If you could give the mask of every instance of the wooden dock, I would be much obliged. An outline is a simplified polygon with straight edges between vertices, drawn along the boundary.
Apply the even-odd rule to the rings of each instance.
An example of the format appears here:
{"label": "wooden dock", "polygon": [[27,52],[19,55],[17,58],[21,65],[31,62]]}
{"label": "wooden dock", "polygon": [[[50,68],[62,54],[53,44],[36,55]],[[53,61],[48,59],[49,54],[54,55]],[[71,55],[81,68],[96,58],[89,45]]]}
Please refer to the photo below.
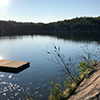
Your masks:
{"label": "wooden dock", "polygon": [[30,64],[29,62],[18,61],[4,60],[0,60],[0,71],[7,72],[18,73],[27,68],[31,65]]}

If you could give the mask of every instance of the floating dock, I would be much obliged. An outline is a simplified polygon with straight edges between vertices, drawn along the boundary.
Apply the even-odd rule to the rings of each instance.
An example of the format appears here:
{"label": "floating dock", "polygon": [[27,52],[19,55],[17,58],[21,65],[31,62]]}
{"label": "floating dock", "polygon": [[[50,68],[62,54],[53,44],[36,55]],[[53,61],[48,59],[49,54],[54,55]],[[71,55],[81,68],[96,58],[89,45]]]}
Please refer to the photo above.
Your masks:
{"label": "floating dock", "polygon": [[0,71],[7,72],[18,73],[27,68],[31,65],[30,64],[29,62],[19,61],[5,60],[0,60]]}

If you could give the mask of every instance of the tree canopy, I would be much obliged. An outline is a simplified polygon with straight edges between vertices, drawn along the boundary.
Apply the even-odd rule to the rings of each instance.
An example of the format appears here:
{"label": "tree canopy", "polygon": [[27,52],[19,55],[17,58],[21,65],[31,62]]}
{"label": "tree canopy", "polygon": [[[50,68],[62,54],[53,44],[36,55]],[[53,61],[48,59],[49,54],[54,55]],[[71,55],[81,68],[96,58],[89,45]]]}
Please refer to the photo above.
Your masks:
{"label": "tree canopy", "polygon": [[65,20],[56,22],[48,23],[49,24],[41,23],[26,23],[11,21],[2,21],[1,19],[0,23],[0,27],[2,27],[4,31],[3,34],[4,35],[10,35],[8,36],[13,35],[50,35],[59,37],[68,38],[88,38],[93,37],[91,38],[100,37],[100,16],[98,17],[82,17],[78,18],[78,17],[68,20]]}

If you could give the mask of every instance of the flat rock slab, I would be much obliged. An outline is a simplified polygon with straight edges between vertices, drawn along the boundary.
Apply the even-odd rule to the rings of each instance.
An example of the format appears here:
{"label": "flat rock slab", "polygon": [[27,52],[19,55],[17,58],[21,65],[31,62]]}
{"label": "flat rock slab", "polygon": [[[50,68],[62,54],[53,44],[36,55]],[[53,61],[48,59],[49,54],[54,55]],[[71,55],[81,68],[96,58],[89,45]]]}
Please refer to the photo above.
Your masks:
{"label": "flat rock slab", "polygon": [[91,74],[87,76],[79,86],[76,90],[74,94],[75,95],[73,95],[67,100],[100,100],[100,63],[96,66],[95,67],[95,68],[93,72],[91,73],[89,73]]}
{"label": "flat rock slab", "polygon": [[8,72],[17,73],[18,73],[23,70],[27,68],[28,68],[30,63],[28,62],[19,61],[5,60],[0,60],[0,71]]}

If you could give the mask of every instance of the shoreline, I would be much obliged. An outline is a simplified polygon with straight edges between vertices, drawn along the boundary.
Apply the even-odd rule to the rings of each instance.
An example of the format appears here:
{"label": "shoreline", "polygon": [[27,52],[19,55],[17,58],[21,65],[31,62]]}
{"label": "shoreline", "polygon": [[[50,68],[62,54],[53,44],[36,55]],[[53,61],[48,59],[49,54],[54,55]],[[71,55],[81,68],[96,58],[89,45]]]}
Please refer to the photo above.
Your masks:
{"label": "shoreline", "polygon": [[100,100],[96,98],[100,98],[100,84],[99,86],[100,80],[100,62],[97,62],[99,63],[95,66],[94,67],[94,68],[84,79],[80,84],[76,90],[75,91],[73,95],[72,94],[68,100]]}

